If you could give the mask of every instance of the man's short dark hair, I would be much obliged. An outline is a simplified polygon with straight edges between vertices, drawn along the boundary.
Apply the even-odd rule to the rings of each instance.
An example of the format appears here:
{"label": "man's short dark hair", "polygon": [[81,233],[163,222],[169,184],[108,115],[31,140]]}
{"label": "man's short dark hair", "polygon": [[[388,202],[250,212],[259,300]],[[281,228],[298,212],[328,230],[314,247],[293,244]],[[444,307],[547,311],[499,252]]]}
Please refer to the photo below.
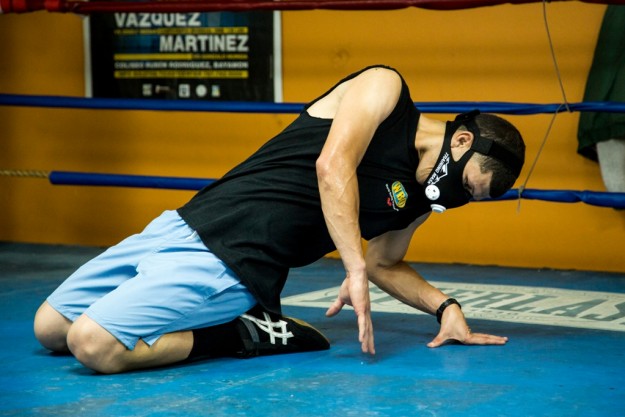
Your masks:
{"label": "man's short dark hair", "polygon": [[[510,123],[501,117],[491,114],[478,114],[475,120],[480,131],[481,136],[493,140],[517,156],[521,161],[525,161],[525,145],[522,137],[519,131]],[[490,197],[496,198],[502,195],[513,186],[518,176],[513,173],[511,169],[495,158],[478,154],[481,171],[486,172],[493,171],[490,187]]]}

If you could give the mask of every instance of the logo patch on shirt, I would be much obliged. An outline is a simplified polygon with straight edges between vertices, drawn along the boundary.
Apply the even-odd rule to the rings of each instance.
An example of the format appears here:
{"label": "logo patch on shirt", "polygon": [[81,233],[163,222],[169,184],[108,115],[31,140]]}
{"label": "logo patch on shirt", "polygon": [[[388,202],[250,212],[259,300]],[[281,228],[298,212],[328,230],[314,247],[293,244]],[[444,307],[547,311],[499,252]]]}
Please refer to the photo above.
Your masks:
{"label": "logo patch on shirt", "polygon": [[405,189],[401,182],[397,181],[394,181],[389,190],[387,184],[387,189],[392,199],[394,209],[401,208],[405,207],[408,196],[408,194]]}

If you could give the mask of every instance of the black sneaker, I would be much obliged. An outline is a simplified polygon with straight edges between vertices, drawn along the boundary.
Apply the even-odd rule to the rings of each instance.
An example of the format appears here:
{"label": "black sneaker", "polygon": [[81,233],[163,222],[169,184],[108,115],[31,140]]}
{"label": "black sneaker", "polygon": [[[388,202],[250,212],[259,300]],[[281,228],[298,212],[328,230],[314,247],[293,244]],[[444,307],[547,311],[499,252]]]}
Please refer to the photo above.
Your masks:
{"label": "black sneaker", "polygon": [[249,358],[258,356],[321,350],[327,350],[330,346],[328,339],[320,332],[309,324],[299,319],[286,317],[266,312],[257,306],[237,319],[237,329],[244,345],[242,349],[236,356],[240,358]]}

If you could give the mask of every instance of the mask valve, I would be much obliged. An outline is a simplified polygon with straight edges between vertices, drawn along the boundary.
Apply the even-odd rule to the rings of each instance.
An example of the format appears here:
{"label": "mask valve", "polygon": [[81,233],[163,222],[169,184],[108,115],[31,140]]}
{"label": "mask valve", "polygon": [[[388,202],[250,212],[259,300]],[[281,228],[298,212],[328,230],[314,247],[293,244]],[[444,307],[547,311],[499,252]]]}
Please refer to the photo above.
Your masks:
{"label": "mask valve", "polygon": [[446,211],[446,209],[444,206],[437,204],[431,204],[431,208],[433,212],[440,213],[442,213]]}

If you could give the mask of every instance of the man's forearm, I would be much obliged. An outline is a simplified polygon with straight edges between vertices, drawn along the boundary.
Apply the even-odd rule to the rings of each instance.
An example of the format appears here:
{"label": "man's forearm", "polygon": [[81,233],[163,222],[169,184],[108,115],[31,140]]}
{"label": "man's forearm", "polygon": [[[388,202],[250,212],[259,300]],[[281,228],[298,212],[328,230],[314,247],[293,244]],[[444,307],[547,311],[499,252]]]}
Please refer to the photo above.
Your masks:
{"label": "man's forearm", "polygon": [[387,293],[402,302],[419,310],[429,314],[434,314],[440,305],[449,297],[426,281],[421,275],[406,263],[402,261],[390,266],[368,266],[368,274],[370,281]]}
{"label": "man's forearm", "polygon": [[357,182],[355,174],[342,181],[338,175],[334,177],[330,172],[319,175],[319,186],[323,212],[328,230],[331,237],[348,273],[359,272],[364,276],[365,262],[362,247],[360,229],[358,221],[359,201]]}

